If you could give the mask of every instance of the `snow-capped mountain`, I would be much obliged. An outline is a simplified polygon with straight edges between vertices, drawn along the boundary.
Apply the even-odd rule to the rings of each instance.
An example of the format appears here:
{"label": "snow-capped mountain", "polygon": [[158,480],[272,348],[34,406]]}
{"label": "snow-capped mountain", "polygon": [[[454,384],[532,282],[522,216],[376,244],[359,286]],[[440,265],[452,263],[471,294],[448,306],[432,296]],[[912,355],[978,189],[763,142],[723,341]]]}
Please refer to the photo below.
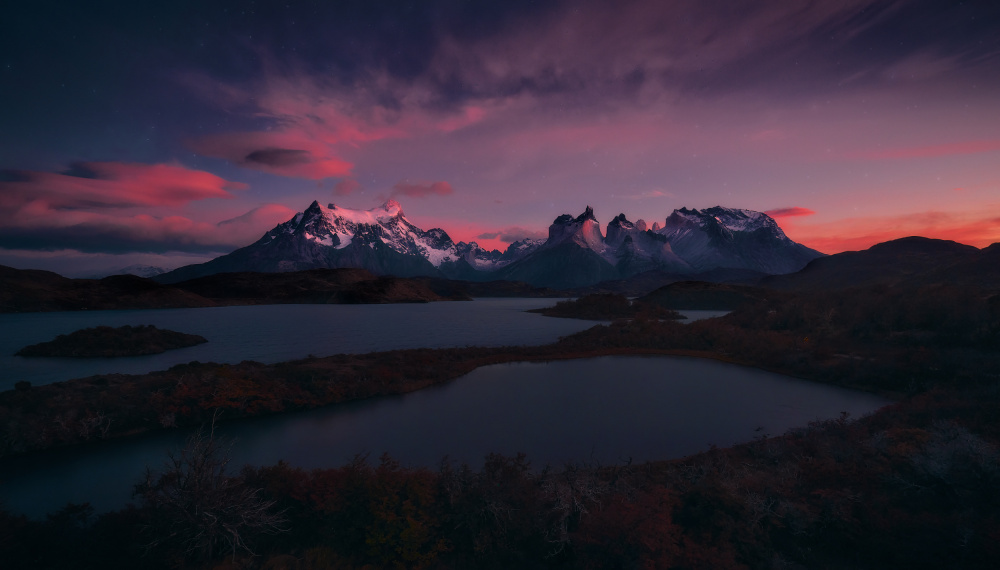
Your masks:
{"label": "snow-capped mountain", "polygon": [[487,251],[476,243],[454,242],[443,229],[435,228],[424,231],[411,223],[405,216],[399,203],[393,199],[370,210],[355,210],[330,204],[325,207],[314,201],[307,209],[269,231],[255,243],[203,264],[186,266],[159,277],[158,281],[171,283],[215,273],[241,271],[281,272],[320,268],[360,267],[378,274],[390,274],[400,276],[429,276],[475,279],[519,259],[517,255],[506,256],[497,250]]}
{"label": "snow-capped mountain", "polygon": [[659,269],[677,273],[688,273],[692,271],[692,267],[675,253],[666,237],[648,230],[645,221],[641,219],[634,223],[629,222],[623,213],[618,215],[607,226],[605,242],[614,253],[613,261],[623,275],[629,275],[652,269]]}
{"label": "snow-capped mountain", "polygon": [[782,274],[797,271],[822,254],[790,240],[771,217],[761,212],[716,206],[702,210],[682,208],[674,211],[656,233],[665,237],[675,253],[689,264],[694,271],[702,271],[721,267],[751,269],[770,274]]}
{"label": "snow-capped mountain", "polygon": [[689,274],[716,268],[750,269],[767,273],[785,273],[798,270],[810,260],[821,255],[788,239],[771,217],[759,212],[718,207],[701,210],[675,209],[661,229],[656,223],[650,230],[642,219],[632,224],[622,213],[609,223],[605,234],[589,205],[580,216],[562,215],[553,221],[546,240],[521,240],[510,244],[506,251],[486,250],[474,242],[454,242],[442,228],[422,230],[407,220],[399,203],[393,200],[370,210],[356,210],[315,202],[286,222],[276,226],[255,243],[203,264],[187,266],[157,277],[158,281],[171,283],[215,273],[241,271],[277,272],[321,268],[360,267],[376,273],[403,276],[432,276],[471,280],[521,280],[537,286],[564,288],[590,285],[605,280],[622,278],[652,269],[678,274]]}
{"label": "snow-capped mountain", "polygon": [[590,285],[604,280],[624,278],[647,271],[656,270],[679,275],[698,273],[716,269],[738,269],[773,274],[797,271],[821,254],[788,239],[772,218],[760,212],[716,207],[703,210],[676,209],[666,220],[662,228],[656,223],[651,230],[643,219],[631,223],[623,213],[611,220],[604,235],[592,209],[588,206],[580,216],[563,215],[555,219],[549,230],[548,240],[522,259],[496,272],[502,278],[557,288],[570,288]]}
{"label": "snow-capped mountain", "polygon": [[444,230],[435,228],[424,232],[406,219],[399,203],[390,199],[380,207],[365,211],[342,208],[334,204],[324,207],[315,201],[306,210],[267,233],[258,244],[265,245],[288,236],[327,248],[317,250],[322,258],[328,257],[328,248],[335,250],[355,249],[359,246],[371,247],[378,241],[399,254],[425,258],[433,267],[438,267],[447,260],[457,260],[459,256],[453,242]]}

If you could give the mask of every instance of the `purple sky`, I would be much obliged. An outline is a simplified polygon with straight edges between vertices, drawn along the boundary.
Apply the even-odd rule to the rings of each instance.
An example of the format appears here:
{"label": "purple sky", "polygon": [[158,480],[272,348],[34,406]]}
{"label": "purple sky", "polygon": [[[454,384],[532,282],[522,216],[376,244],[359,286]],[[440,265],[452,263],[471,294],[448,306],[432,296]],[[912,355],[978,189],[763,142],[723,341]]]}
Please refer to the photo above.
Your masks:
{"label": "purple sky", "polygon": [[140,262],[169,267],[204,260],[249,243],[314,200],[365,210],[395,197],[418,227],[443,227],[452,237],[502,249],[513,238],[543,235],[554,217],[592,205],[603,224],[622,211],[632,220],[662,221],[674,208],[724,206],[770,211],[792,239],[828,253],[863,248],[883,240],[917,234],[984,246],[1000,240],[1000,3],[916,1],[754,2],[664,0],[640,2],[312,2],[278,3],[174,2],[156,11],[134,2],[21,2],[0,25],[0,264],[51,269],[77,276]]}

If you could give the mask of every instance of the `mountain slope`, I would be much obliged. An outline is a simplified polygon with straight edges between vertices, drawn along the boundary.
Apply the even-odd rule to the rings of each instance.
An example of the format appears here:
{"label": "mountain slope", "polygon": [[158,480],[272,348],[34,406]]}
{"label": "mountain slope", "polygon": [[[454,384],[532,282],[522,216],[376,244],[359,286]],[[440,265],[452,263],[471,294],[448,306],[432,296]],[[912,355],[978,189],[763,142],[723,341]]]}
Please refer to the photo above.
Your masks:
{"label": "mountain slope", "polygon": [[453,243],[443,230],[435,229],[425,232],[408,222],[397,202],[390,200],[377,209],[362,211],[339,208],[332,204],[326,209],[314,201],[307,209],[268,232],[255,243],[205,263],[186,266],[159,276],[155,280],[164,283],[172,283],[222,272],[283,272],[322,268],[363,268],[378,274],[389,274],[403,277],[418,276],[443,276],[437,267],[447,258],[457,257]]}
{"label": "mountain slope", "polygon": [[617,279],[620,275],[615,265],[609,260],[614,258],[605,242],[592,209],[588,206],[583,214],[575,218],[569,215],[560,215],[550,226],[548,239],[529,254],[497,272],[497,277],[501,279],[526,282],[532,285],[556,288],[565,288],[587,285],[610,279]]}
{"label": "mountain slope", "polygon": [[658,270],[684,274],[692,272],[694,268],[676,254],[665,236],[648,230],[644,221],[640,220],[633,224],[622,213],[611,221],[607,227],[605,242],[610,250],[614,251],[615,264],[621,277],[626,277],[647,271]]}
{"label": "mountain slope", "polygon": [[789,239],[772,218],[763,213],[750,210],[725,208],[718,206],[702,210],[682,208],[674,211],[665,221],[664,226],[656,232],[665,237],[676,254],[698,271],[719,268],[733,268],[750,269],[770,274],[783,274],[798,271],[810,261],[824,255]]}

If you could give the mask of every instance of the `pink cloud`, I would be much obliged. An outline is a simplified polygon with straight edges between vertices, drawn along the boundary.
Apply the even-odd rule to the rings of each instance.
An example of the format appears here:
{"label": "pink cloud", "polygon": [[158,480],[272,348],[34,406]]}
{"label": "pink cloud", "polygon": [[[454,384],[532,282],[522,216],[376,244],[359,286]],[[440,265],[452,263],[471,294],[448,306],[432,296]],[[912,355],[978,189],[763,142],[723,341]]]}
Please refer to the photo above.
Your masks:
{"label": "pink cloud", "polygon": [[363,186],[357,181],[357,180],[346,178],[337,182],[334,187],[333,190],[334,195],[339,196],[347,196],[352,194]]}
{"label": "pink cloud", "polygon": [[794,217],[815,215],[814,211],[806,208],[798,207],[788,207],[786,208],[779,208],[765,211],[764,213],[773,218],[779,218]]}
{"label": "pink cloud", "polygon": [[421,198],[433,195],[449,195],[453,193],[453,187],[447,182],[443,181],[431,182],[411,183],[402,181],[393,186],[392,195],[394,196],[401,195],[413,198]]}
{"label": "pink cloud", "polygon": [[268,230],[293,216],[296,212],[282,205],[270,204],[256,208],[240,216],[217,223],[199,222],[183,216],[117,215],[105,211],[95,212],[51,208],[40,202],[33,202],[17,210],[0,210],[0,248],[50,250],[70,248],[87,252],[112,252],[227,251],[250,244],[258,239]]}
{"label": "pink cloud", "polygon": [[108,208],[139,206],[174,206],[209,198],[233,198],[229,191],[248,188],[242,183],[229,181],[208,172],[188,169],[179,165],[108,162],[91,162],[76,164],[70,173],[62,174],[34,171],[11,171],[13,180],[0,181],[0,209],[8,210],[34,203],[57,209]]}
{"label": "pink cloud", "polygon": [[268,229],[295,214],[288,207],[272,204],[258,207],[241,216],[217,224],[197,221],[181,215],[156,216],[145,213],[135,215],[128,210],[138,207],[148,211],[158,207],[174,207],[209,198],[232,198],[231,189],[246,189],[246,184],[229,181],[208,172],[189,169],[179,165],[106,162],[78,163],[65,173],[18,171],[8,173],[9,180],[0,181],[0,247],[31,250],[47,250],[72,248],[82,251],[145,252],[228,250],[254,242]]}
{"label": "pink cloud", "polygon": [[[284,176],[316,180],[350,175],[354,166],[344,155],[364,145],[380,140],[409,137],[419,133],[455,131],[480,121],[488,114],[483,106],[469,105],[453,111],[432,112],[425,110],[424,99],[429,96],[418,87],[385,85],[387,78],[372,79],[373,85],[340,86],[323,83],[321,79],[299,73],[279,71],[272,65],[267,67],[261,81],[250,89],[239,89],[207,78],[187,76],[183,80],[191,89],[208,97],[215,95],[228,108],[248,108],[251,116],[268,120],[272,123],[263,130],[214,134],[190,140],[189,147],[201,154],[224,159],[244,167]],[[380,92],[398,90],[401,104],[388,107],[379,102]]]}

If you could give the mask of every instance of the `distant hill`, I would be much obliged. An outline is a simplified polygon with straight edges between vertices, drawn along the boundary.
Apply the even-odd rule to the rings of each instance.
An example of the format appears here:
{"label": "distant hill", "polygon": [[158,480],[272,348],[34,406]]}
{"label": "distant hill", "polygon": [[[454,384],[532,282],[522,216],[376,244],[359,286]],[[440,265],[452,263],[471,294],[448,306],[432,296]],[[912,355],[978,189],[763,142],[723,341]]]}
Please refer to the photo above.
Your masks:
{"label": "distant hill", "polygon": [[639,298],[638,301],[674,310],[735,310],[748,303],[774,297],[776,292],[762,288],[740,285],[713,283],[697,281],[683,281],[667,285]]}
{"label": "distant hill", "polygon": [[131,275],[110,276],[100,279],[70,279],[48,271],[23,270],[0,265],[0,313],[82,310],[103,310],[210,307],[215,306],[290,303],[386,303],[461,300],[470,298],[462,287],[452,287],[453,291],[436,292],[427,281],[377,276],[365,270],[349,269],[328,269],[286,273],[251,273],[219,274],[171,285],[160,284],[152,280]]}
{"label": "distant hill", "polygon": [[436,293],[426,281],[406,278],[380,277],[361,269],[317,269],[305,271],[280,273],[247,272],[218,274],[176,283],[174,287],[209,299],[220,304],[265,304],[298,303],[334,304],[343,303],[393,303],[426,302],[446,300],[469,300],[469,296],[460,291],[444,295]]}
{"label": "distant hill", "polygon": [[711,283],[725,283],[741,285],[754,285],[768,275],[758,271],[746,269],[718,268],[712,270],[691,274],[684,274],[672,273],[660,270],[652,270],[639,273],[623,279],[604,281],[591,286],[574,288],[563,290],[565,296],[572,296],[577,297],[591,294],[612,293],[633,297],[640,297],[669,284],[687,281],[695,281]]}
{"label": "distant hill", "polygon": [[971,286],[990,289],[1000,289],[1000,244],[994,244],[982,250],[952,241],[913,236],[881,243],[861,251],[840,253],[813,260],[800,271],[791,274],[770,276],[760,280],[760,286],[788,290],[824,290],[873,285],[904,286],[922,286],[940,284]]}
{"label": "distant hill", "polygon": [[195,294],[132,275],[111,276],[100,279],[70,279],[48,271],[23,270],[0,265],[0,313],[45,311],[168,308],[180,308],[214,306],[213,302]]}

